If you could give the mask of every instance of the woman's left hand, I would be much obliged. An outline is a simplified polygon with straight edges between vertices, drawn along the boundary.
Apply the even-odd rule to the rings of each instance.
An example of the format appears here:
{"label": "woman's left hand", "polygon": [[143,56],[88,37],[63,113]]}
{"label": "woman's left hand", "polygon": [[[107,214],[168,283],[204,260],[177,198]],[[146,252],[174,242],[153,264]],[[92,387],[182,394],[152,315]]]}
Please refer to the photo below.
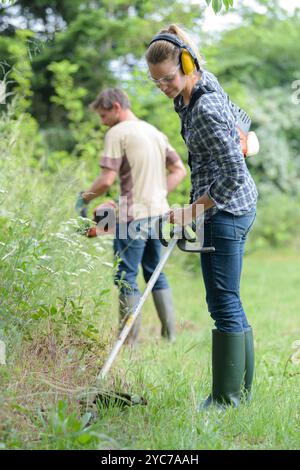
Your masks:
{"label": "woman's left hand", "polygon": [[173,224],[177,224],[181,226],[185,226],[191,223],[193,219],[192,203],[191,205],[184,207],[186,208],[182,208],[171,210],[169,211],[168,216],[168,222]]}

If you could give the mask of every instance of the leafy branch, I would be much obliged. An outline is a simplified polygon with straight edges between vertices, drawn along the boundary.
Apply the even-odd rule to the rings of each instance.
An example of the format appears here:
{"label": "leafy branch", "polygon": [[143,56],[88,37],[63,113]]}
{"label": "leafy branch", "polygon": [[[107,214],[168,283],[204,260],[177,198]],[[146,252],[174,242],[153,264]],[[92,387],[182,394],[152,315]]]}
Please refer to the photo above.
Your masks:
{"label": "leafy branch", "polygon": [[226,9],[227,12],[230,7],[233,7],[233,0],[206,0],[206,2],[208,6],[211,4],[213,9],[216,14],[220,12],[222,8],[223,4]]}

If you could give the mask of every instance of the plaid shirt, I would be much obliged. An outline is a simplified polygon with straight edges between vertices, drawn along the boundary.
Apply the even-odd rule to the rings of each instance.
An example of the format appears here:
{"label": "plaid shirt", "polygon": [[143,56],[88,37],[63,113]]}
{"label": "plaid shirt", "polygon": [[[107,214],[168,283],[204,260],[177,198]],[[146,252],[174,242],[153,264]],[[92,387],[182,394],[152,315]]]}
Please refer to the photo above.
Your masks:
{"label": "plaid shirt", "polygon": [[182,134],[189,152],[189,163],[191,171],[192,188],[191,193],[191,203],[206,193],[216,205],[205,212],[205,219],[208,219],[220,209],[236,215],[242,215],[255,208],[258,193],[254,182],[248,170],[241,148],[239,134],[237,128],[237,108],[229,99],[213,74],[202,70],[202,76],[193,89],[192,94],[201,87],[204,93],[195,103],[191,110],[183,102],[182,96],[176,97],[174,101],[175,111],[179,114],[182,124]]}

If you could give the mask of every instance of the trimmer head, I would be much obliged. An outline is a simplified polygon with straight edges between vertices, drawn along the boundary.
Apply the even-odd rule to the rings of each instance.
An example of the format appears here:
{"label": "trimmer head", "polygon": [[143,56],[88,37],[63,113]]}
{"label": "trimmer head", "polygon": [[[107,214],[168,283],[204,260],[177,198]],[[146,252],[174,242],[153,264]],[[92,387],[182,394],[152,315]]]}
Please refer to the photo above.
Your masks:
{"label": "trimmer head", "polygon": [[88,398],[86,397],[80,400],[79,403],[81,407],[81,412],[88,413],[89,417],[85,425],[85,428],[96,422],[101,418],[101,410],[110,408],[111,407],[117,407],[121,410],[124,410],[125,408],[137,405],[147,405],[147,401],[144,397],[137,395],[132,395],[121,392],[117,392],[109,391],[107,392],[100,392],[93,395],[93,398]]}
{"label": "trimmer head", "polygon": [[148,404],[145,398],[136,394],[130,394],[122,392],[117,392],[112,390],[110,391],[105,391],[97,392],[88,397],[83,398],[79,401],[81,406],[90,411],[94,410],[93,415],[95,415],[95,406],[101,408],[118,407],[122,409],[133,406],[138,405],[142,405],[144,406]]}
{"label": "trimmer head", "polygon": [[147,405],[147,400],[143,397],[135,394],[131,395],[123,392],[103,392],[101,393],[97,393],[93,400],[93,404],[94,404],[106,407],[115,406],[122,408],[129,406],[142,405],[144,406]]}

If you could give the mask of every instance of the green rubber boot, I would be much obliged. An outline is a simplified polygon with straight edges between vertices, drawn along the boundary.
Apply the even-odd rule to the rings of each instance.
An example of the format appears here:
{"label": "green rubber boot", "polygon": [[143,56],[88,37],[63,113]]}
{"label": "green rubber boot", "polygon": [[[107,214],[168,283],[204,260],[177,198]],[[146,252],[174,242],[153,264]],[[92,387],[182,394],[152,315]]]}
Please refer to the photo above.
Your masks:
{"label": "green rubber boot", "polygon": [[[123,329],[124,324],[127,319],[129,314],[131,314],[133,310],[139,302],[140,296],[136,295],[130,295],[126,296],[120,293],[119,298],[119,332]],[[136,344],[141,322],[141,313],[140,313],[134,323],[125,341],[125,344],[132,345]]]}
{"label": "green rubber boot", "polygon": [[250,401],[252,398],[251,390],[254,373],[255,363],[254,348],[253,331],[251,327],[244,331],[245,339],[245,366],[244,381],[242,389],[243,400]]}
{"label": "green rubber boot", "polygon": [[216,405],[221,408],[228,406],[238,407],[240,403],[241,393],[241,388],[244,376],[245,368],[245,337],[244,332],[224,332],[217,330],[212,330],[212,394],[200,405],[200,409],[205,409],[212,405]]}
{"label": "green rubber boot", "polygon": [[166,338],[171,342],[175,342],[176,330],[174,308],[172,296],[170,288],[152,291],[153,300],[161,323],[161,333],[162,337]]}

